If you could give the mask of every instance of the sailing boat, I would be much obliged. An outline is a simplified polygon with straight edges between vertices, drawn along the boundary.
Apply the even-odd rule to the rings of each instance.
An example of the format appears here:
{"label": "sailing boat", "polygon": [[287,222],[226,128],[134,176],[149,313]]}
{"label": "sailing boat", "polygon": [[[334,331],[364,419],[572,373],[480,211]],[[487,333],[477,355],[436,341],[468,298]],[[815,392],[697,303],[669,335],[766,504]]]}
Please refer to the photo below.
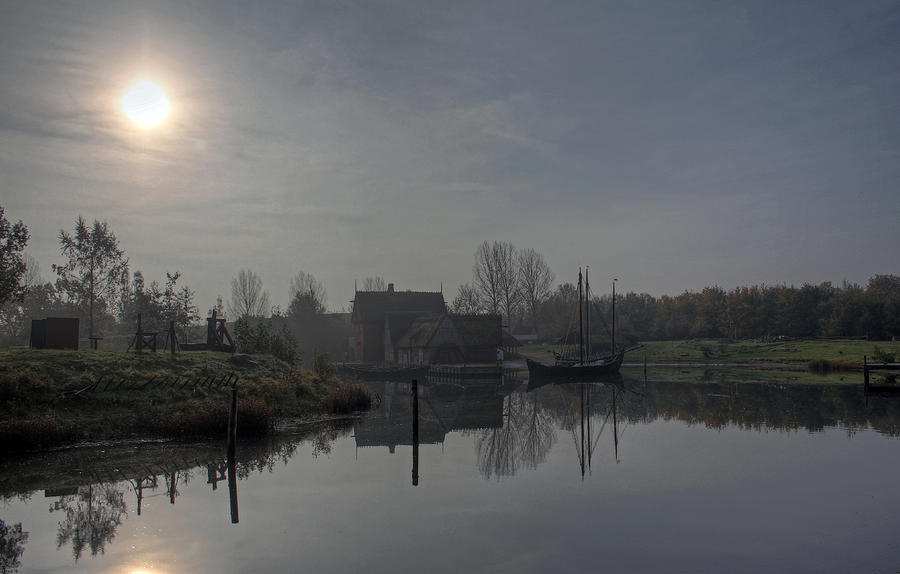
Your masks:
{"label": "sailing boat", "polygon": [[[555,352],[555,365],[546,365],[527,358],[527,363],[530,378],[551,378],[563,380],[587,381],[618,372],[624,358],[624,350],[617,350],[615,342],[615,284],[613,284],[613,311],[611,353],[605,357],[592,356],[589,335],[586,343],[584,334],[585,326],[590,334],[590,307],[587,295],[589,291],[589,284],[586,270],[585,276],[584,289],[582,283],[582,272],[579,268],[578,285],[578,309],[579,331],[577,354],[572,353],[560,354]],[[586,313],[583,307],[587,306]]]}

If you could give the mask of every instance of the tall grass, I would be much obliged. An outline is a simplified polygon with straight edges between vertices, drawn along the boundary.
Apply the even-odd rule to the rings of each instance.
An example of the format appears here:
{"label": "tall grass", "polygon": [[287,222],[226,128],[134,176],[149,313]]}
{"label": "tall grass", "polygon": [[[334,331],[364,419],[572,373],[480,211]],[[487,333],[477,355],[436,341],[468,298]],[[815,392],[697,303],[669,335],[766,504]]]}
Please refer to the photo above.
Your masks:
{"label": "tall grass", "polygon": [[849,361],[825,359],[813,359],[808,362],[808,367],[809,371],[820,374],[827,374],[833,372],[844,372],[860,370],[862,368],[859,364]]}
{"label": "tall grass", "polygon": [[[191,401],[182,407],[165,409],[153,416],[146,418],[137,430],[147,432],[186,437],[193,436],[226,437],[229,406],[225,401]],[[272,425],[273,419],[271,411],[264,401],[256,399],[238,399],[237,432],[238,436],[256,436],[265,434]]]}
{"label": "tall grass", "polygon": [[335,414],[349,414],[357,411],[368,410],[371,406],[371,392],[369,388],[363,385],[354,383],[344,383],[330,391],[328,403],[331,412]]}

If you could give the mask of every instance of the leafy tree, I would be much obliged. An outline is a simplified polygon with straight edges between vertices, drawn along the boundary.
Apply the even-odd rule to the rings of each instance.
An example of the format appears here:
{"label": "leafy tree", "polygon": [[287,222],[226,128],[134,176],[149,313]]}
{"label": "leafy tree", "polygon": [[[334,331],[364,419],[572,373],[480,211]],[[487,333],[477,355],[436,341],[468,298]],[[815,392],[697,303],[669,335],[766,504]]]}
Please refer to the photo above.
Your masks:
{"label": "leafy tree", "polygon": [[235,322],[234,332],[238,350],[243,353],[254,354],[270,354],[289,363],[294,363],[299,357],[296,339],[286,325],[282,324],[281,328],[277,330],[273,328],[270,320],[262,319],[252,319],[248,317],[242,317]]}
{"label": "leafy tree", "polygon": [[188,330],[191,325],[200,319],[198,307],[194,303],[195,292],[184,285],[176,296],[176,309],[175,320],[176,324],[182,331],[183,340],[187,342],[188,336]]}
{"label": "leafy tree", "polygon": [[261,278],[250,269],[240,270],[238,277],[232,278],[232,295],[229,309],[232,314],[239,318],[256,317],[264,317],[269,313],[270,305],[268,292],[263,290]]}
{"label": "leafy tree", "polygon": [[12,225],[4,216],[4,209],[0,205],[0,307],[10,301],[22,299],[25,289],[21,281],[27,270],[27,266],[23,252],[29,238],[29,232],[21,220]]}
{"label": "leafy tree", "polygon": [[62,255],[69,260],[64,264],[52,266],[57,275],[56,287],[59,292],[64,293],[68,300],[82,308],[87,307],[89,337],[94,337],[95,310],[108,310],[109,304],[127,283],[128,261],[123,250],[119,246],[118,240],[106,223],[95,220],[90,228],[83,218],[79,215],[72,235],[60,229],[59,237]]}

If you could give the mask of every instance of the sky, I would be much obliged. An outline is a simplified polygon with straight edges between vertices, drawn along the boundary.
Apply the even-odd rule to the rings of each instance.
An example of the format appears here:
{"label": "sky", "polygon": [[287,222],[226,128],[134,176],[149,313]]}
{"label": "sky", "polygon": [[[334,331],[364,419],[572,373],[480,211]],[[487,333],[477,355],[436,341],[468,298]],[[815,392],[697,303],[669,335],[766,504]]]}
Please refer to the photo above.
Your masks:
{"label": "sky", "polygon": [[[287,307],[290,277],[299,271],[311,272],[326,285],[330,310],[349,307],[356,281],[379,274],[400,289],[443,290],[447,301],[471,275],[475,249],[483,241],[503,240],[542,253],[559,280],[575,281],[579,265],[590,265],[594,292],[617,276],[618,290],[670,294],[716,285],[865,282],[871,275],[900,272],[900,1],[771,1],[405,2],[153,1],[1,2],[0,34],[0,202],[10,220],[23,220],[32,234],[27,251],[39,261],[44,280],[54,279],[50,264],[59,263],[59,229],[71,230],[78,215],[108,222],[130,259],[130,268],[162,282],[166,271],[181,271],[202,312],[230,293],[230,280],[245,267],[259,274],[274,303]],[[140,128],[124,114],[121,101],[128,88],[139,80],[152,80],[166,93],[172,111],[154,128]]]}

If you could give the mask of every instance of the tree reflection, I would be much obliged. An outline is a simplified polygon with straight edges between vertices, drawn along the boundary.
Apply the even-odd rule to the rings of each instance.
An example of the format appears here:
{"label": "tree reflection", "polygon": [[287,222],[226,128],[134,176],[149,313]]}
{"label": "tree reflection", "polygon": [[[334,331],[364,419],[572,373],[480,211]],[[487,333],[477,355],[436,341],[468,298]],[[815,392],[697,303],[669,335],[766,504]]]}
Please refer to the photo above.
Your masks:
{"label": "tree reflection", "polygon": [[51,511],[64,511],[65,519],[58,524],[57,541],[57,549],[70,542],[75,560],[80,558],[85,548],[89,547],[92,555],[103,554],[106,543],[111,542],[126,513],[124,493],[113,484],[100,484],[89,486],[77,495],[64,496],[51,507]]}
{"label": "tree reflection", "polygon": [[478,467],[483,477],[487,479],[514,476],[523,465],[527,468],[535,468],[545,461],[556,439],[553,416],[539,405],[532,395],[521,393],[514,393],[504,398],[504,423],[502,427],[482,430],[475,435],[475,445],[478,461]]}
{"label": "tree reflection", "polygon": [[0,518],[0,569],[2,569],[2,574],[10,574],[17,571],[20,564],[20,559],[24,551],[24,545],[27,541],[29,536],[28,532],[23,532],[21,522],[13,526],[9,526]]}

